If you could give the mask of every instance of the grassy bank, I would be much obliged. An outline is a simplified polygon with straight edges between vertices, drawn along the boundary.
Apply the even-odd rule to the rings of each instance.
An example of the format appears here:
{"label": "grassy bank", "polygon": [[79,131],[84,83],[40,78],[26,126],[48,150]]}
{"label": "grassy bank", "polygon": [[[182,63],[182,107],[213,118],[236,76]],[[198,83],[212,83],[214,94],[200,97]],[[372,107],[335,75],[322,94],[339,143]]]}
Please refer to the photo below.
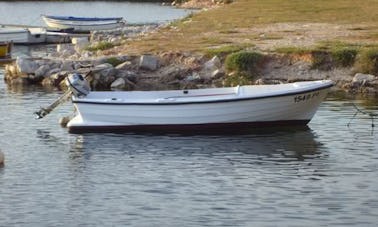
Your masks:
{"label": "grassy bank", "polygon": [[[240,47],[254,47],[259,48],[259,43],[278,42],[290,36],[300,36],[313,28],[310,23],[320,23],[331,24],[330,26],[341,26],[340,30],[344,29],[346,34],[336,37],[336,41],[341,41],[351,43],[365,43],[371,45],[378,42],[378,0],[319,0],[315,1],[311,0],[237,0],[233,3],[224,5],[211,10],[199,12],[184,19],[173,23],[169,26],[140,40],[127,43],[125,47],[126,52],[150,53],[164,51],[196,51],[205,52],[213,48],[222,47],[240,49]],[[274,28],[266,32],[255,31],[257,28],[261,29],[277,23],[288,23],[294,25],[277,33]],[[327,26],[323,30],[326,36],[314,41],[335,41],[335,37],[327,38]],[[310,24],[305,29],[297,30],[304,24]],[[331,36],[332,31],[328,31]]]}

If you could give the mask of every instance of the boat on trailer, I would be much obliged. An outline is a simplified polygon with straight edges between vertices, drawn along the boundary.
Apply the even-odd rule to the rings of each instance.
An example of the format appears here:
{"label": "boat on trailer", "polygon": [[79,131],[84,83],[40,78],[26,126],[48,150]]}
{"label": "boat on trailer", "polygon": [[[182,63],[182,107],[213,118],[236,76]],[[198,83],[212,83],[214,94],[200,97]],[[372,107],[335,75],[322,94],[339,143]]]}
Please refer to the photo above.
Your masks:
{"label": "boat on trailer", "polygon": [[64,16],[60,16],[42,15],[42,18],[48,27],[52,28],[61,29],[72,29],[76,32],[87,32],[97,30],[105,30],[114,29],[123,26],[125,22],[122,17],[82,17]]}
{"label": "boat on trailer", "polygon": [[183,90],[149,91],[90,91],[89,86],[85,79],[80,74],[72,74],[67,79],[67,83],[72,91],[72,101],[76,109],[76,116],[68,122],[67,126],[70,133],[99,132],[188,132],[194,133],[211,132],[238,132],[265,126],[300,125],[306,125],[312,118],[334,83],[329,80],[323,80],[271,85],[252,85],[231,87]]}

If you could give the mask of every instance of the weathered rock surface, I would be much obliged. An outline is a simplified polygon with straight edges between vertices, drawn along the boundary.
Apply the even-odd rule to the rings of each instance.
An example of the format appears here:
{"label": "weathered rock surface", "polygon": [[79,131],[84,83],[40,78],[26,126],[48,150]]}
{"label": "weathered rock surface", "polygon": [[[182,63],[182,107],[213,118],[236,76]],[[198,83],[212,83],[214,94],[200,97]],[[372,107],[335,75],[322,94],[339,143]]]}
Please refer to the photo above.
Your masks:
{"label": "weathered rock surface", "polygon": [[140,58],[139,67],[142,69],[144,69],[152,71],[156,70],[159,66],[159,60],[156,56],[148,55],[142,55]]}

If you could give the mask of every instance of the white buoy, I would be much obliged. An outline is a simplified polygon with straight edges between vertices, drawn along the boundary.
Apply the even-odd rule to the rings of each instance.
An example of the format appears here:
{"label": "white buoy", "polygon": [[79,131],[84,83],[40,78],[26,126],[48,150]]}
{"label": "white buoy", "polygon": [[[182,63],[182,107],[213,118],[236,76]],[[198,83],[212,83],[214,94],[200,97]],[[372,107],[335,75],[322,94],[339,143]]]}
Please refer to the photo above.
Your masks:
{"label": "white buoy", "polygon": [[4,164],[5,157],[3,152],[0,150],[0,166],[1,168]]}

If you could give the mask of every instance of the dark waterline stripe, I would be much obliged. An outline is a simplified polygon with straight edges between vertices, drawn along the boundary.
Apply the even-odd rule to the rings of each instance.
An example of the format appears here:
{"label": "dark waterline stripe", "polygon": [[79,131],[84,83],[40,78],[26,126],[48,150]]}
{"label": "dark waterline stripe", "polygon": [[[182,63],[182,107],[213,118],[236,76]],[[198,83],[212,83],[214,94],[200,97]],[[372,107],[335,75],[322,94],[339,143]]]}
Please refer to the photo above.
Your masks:
{"label": "dark waterline stripe", "polygon": [[260,127],[271,127],[294,126],[306,126],[310,120],[285,120],[281,121],[252,122],[221,123],[199,124],[183,124],[161,125],[130,125],[108,126],[73,126],[68,128],[69,133],[81,134],[82,133],[91,133],[102,132],[121,133],[127,132],[138,133],[166,133],[189,134],[212,134],[216,135],[223,134],[243,134],[262,129],[264,129]]}

